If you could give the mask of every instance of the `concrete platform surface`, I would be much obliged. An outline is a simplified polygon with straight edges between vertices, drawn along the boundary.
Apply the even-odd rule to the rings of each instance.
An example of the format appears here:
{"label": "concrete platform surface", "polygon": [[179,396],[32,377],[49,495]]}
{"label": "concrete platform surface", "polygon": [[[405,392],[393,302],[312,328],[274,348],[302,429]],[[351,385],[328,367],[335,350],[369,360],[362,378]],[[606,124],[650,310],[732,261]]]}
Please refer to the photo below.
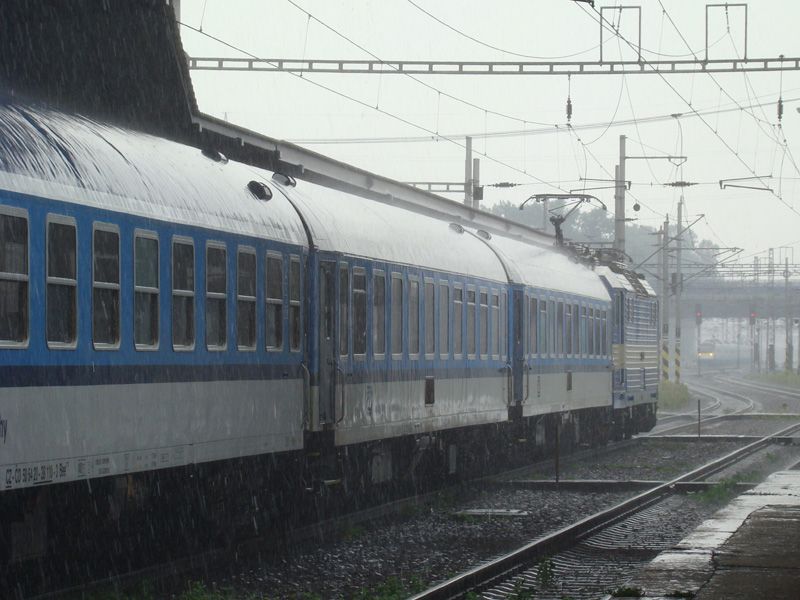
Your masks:
{"label": "concrete platform surface", "polygon": [[679,598],[693,598],[697,600],[800,600],[800,471],[780,471],[771,475],[766,481],[738,497],[701,525],[674,548],[659,555],[627,586],[643,589],[645,598],[664,600]]}

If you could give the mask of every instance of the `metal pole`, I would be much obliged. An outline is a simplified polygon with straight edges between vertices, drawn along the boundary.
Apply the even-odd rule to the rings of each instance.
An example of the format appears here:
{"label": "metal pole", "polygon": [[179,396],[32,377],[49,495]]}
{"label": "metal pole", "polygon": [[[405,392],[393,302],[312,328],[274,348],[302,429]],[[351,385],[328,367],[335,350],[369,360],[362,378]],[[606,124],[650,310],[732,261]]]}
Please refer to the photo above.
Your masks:
{"label": "metal pole", "polygon": [[678,206],[676,243],[677,244],[676,259],[676,277],[675,300],[675,342],[674,365],[674,375],[676,384],[680,384],[681,380],[681,311],[682,277],[681,265],[682,253],[682,238],[683,196],[681,194]]}
{"label": "metal pole", "polygon": [[480,199],[475,197],[474,194],[475,189],[479,187],[480,183],[480,158],[473,158],[472,178],[472,182],[473,186],[471,192],[473,199],[473,203],[472,205],[475,210],[479,209]]}
{"label": "metal pole", "polygon": [[737,352],[736,365],[737,371],[740,370],[741,364],[741,331],[742,328],[740,319],[737,319]]}
{"label": "metal pole", "polygon": [[669,311],[670,307],[669,298],[669,217],[666,215],[662,230],[661,273],[661,310],[660,312],[662,321],[661,328],[661,377],[663,381],[669,381],[669,368],[670,364],[669,353]]}
{"label": "metal pole", "polygon": [[466,150],[465,169],[465,181],[464,185],[465,191],[465,195],[464,204],[468,207],[472,208],[472,182],[473,178],[472,171],[472,137],[467,136],[465,146]]}
{"label": "metal pole", "polygon": [[698,438],[701,437],[701,402],[699,397],[698,395],[697,402],[697,434]]}
{"label": "metal pole", "polygon": [[785,259],[785,268],[784,272],[785,284],[785,347],[785,361],[784,370],[788,372],[792,371],[793,358],[792,331],[793,324],[792,320],[789,290],[789,259],[787,255]]}
{"label": "metal pole", "polygon": [[615,236],[614,241],[616,249],[625,252],[625,179],[626,143],[626,136],[621,135],[619,139],[619,164],[615,174],[615,186],[616,190],[615,199]]}
{"label": "metal pole", "polygon": [[561,419],[561,415],[559,412],[556,416],[555,446],[555,482],[558,483],[560,475],[560,439]]}

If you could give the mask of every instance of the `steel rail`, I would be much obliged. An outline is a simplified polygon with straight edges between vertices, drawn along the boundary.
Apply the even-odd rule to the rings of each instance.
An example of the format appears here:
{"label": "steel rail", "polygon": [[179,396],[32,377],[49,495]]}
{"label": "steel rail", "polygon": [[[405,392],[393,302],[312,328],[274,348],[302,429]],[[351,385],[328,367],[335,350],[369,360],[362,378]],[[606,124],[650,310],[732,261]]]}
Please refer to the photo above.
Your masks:
{"label": "steel rail", "polygon": [[745,387],[767,392],[773,392],[791,397],[800,398],[800,391],[777,386],[751,382],[744,379],[736,378],[726,378],[715,376],[715,379],[721,382],[726,382]]}
{"label": "steel rail", "polygon": [[684,482],[696,481],[714,474],[726,468],[770,444],[773,439],[800,430],[800,424],[793,424],[693,470],[625,501],[609,509],[599,512],[573,524],[529,543],[510,553],[471,569],[411,597],[410,600],[448,600],[462,597],[469,592],[487,588],[513,576],[521,570],[528,568],[533,561],[558,552],[570,546],[594,532],[609,526],[656,503],[675,492],[677,485]]}

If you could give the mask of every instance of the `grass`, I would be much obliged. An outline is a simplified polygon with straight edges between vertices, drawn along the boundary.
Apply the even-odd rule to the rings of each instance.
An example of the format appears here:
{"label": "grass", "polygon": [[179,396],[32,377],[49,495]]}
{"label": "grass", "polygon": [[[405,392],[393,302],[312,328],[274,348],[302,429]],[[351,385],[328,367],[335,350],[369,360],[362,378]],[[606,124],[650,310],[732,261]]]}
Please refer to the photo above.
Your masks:
{"label": "grass", "polygon": [[670,381],[662,381],[659,385],[659,394],[658,403],[659,409],[670,411],[682,409],[688,407],[690,400],[689,390],[685,384],[680,384]]}
{"label": "grass", "polygon": [[757,381],[761,381],[765,383],[770,383],[792,387],[800,388],[800,374],[791,372],[781,371],[775,371],[777,372],[756,374],[750,375],[749,378]]}
{"label": "grass", "polygon": [[742,473],[729,478],[722,479],[719,482],[705,490],[694,495],[694,498],[705,504],[721,504],[729,501],[740,493],[736,488],[737,484],[743,482],[754,480],[753,474],[749,473]]}

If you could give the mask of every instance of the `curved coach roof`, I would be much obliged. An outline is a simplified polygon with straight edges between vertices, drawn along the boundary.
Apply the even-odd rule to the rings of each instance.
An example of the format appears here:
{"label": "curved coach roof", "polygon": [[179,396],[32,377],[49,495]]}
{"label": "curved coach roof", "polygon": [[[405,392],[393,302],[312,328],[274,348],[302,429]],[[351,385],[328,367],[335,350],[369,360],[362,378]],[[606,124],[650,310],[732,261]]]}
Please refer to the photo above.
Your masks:
{"label": "curved coach roof", "polygon": [[462,274],[490,280],[506,282],[507,278],[502,264],[491,250],[480,240],[465,232],[460,233],[446,221],[381,202],[365,199],[336,190],[307,182],[298,182],[296,187],[283,188],[303,214],[312,232],[312,238],[320,250],[338,252],[350,255]]}
{"label": "curved coach roof", "polygon": [[137,132],[54,111],[11,104],[0,104],[0,189],[39,196],[161,220],[307,246],[307,239],[300,219],[290,203],[279,192],[268,202],[257,200],[247,189],[248,181],[271,175],[234,162],[220,163],[204,156],[198,149]]}
{"label": "curved coach roof", "polygon": [[584,296],[610,302],[610,297],[605,287],[597,274],[583,264],[577,263],[564,253],[551,246],[509,238],[494,234],[487,243],[495,249],[507,265],[510,279],[515,283],[520,283],[528,286]]}

